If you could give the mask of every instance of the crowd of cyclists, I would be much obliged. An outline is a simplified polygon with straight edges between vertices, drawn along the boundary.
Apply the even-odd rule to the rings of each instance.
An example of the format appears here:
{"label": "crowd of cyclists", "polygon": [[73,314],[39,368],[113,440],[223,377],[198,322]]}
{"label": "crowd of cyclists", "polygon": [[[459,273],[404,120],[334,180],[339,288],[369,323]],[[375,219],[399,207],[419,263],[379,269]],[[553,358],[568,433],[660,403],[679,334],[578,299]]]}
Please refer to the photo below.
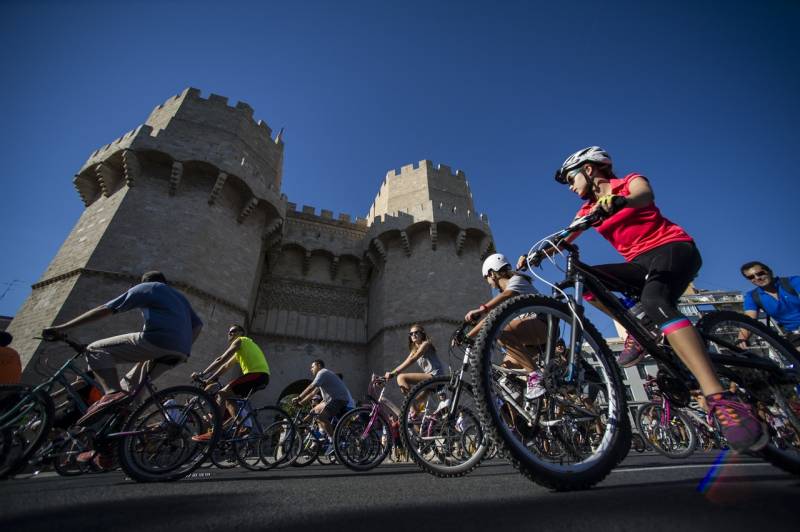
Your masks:
{"label": "crowd of cyclists", "polygon": [[[528,454],[546,457],[546,463],[589,462],[591,457],[608,451],[618,463],[630,448],[630,436],[609,436],[614,414],[616,371],[639,364],[649,349],[633,334],[628,335],[614,367],[603,366],[603,355],[582,356],[581,345],[590,336],[581,309],[585,300],[613,318],[620,312],[589,290],[564,299],[570,314],[554,318],[534,284],[535,267],[575,248],[572,241],[592,226],[623,256],[626,262],[593,266],[590,273],[607,287],[638,299],[653,340],[673,352],[688,372],[684,378],[663,374],[647,383],[662,400],[634,421],[645,442],[658,450],[662,441],[655,434],[671,404],[684,405],[675,389],[691,388],[706,419],[706,429],[735,452],[759,452],[775,437],[777,425],[783,432],[784,444],[800,453],[800,413],[794,349],[788,354],[783,343],[781,369],[795,394],[765,400],[753,380],[746,380],[711,354],[708,335],[678,310],[677,301],[700,270],[702,258],[693,238],[679,225],[661,215],[650,180],[637,172],[617,178],[609,154],[595,145],[569,155],[554,176],[582,201],[572,226],[512,264],[502,253],[491,254],[482,263],[482,278],[497,294],[465,314],[464,325],[450,342],[465,353],[457,390],[446,365],[422,324],[413,324],[408,331],[408,355],[393,368],[373,378],[373,385],[395,382],[406,399],[404,407],[385,411],[383,399],[371,397],[374,408],[351,418],[348,431],[365,433],[381,418],[385,425],[377,437],[390,442],[396,459],[402,458],[402,446],[412,446],[412,458],[431,462],[441,449],[426,455],[419,450],[433,423],[451,416],[450,426],[427,440],[446,439],[445,432],[459,436],[448,448],[439,471],[493,448],[511,447],[511,456],[524,461],[526,455],[512,452],[517,440]],[[204,325],[185,297],[158,270],[144,273],[141,282],[114,299],[71,320],[43,329],[42,338],[47,341],[65,340],[68,331],[121,312],[138,309],[144,317],[143,330],[99,340],[85,347],[88,371],[69,385],[81,393],[87,407],[82,411],[60,409],[53,431],[79,427],[70,434],[82,434],[114,410],[136,411],[145,381],[186,361]],[[262,350],[239,323],[228,328],[228,348],[203,371],[190,375],[215,401],[219,424],[195,421],[191,442],[214,444],[217,435],[230,429],[247,430],[251,406],[240,402],[270,384],[270,367]],[[312,382],[285,406],[307,412],[297,419],[315,425],[314,438],[322,437],[322,456],[352,452],[336,443],[334,435],[347,432],[336,423],[359,406],[343,380],[319,359],[311,363]],[[741,274],[755,286],[744,296],[744,315],[755,320],[762,311],[782,335],[779,341],[800,349],[800,277],[779,277],[764,263],[755,261],[742,265]],[[0,332],[0,377],[3,383],[0,460],[6,460],[21,436],[13,434],[15,405],[22,396],[19,357],[9,346],[10,334]],[[743,356],[773,337],[756,326],[737,326],[731,348]],[[100,470],[114,468],[113,451],[101,446],[76,453],[75,460]],[[688,435],[689,428],[674,428],[681,414],[666,414],[667,433]],[[500,320],[519,301],[527,301],[535,308]],[[287,441],[285,429],[269,444],[287,457],[293,453],[277,449]],[[490,372],[491,390],[482,394],[478,376]],[[163,400],[158,408],[169,422],[187,418],[170,413]],[[558,333],[571,316],[581,325],[567,334]],[[237,366],[242,374],[221,385],[221,377]],[[53,404],[64,405],[65,390],[52,391]],[[475,383],[461,380],[470,359]],[[134,365],[121,379],[115,367],[120,364]],[[482,371],[475,359],[496,356]],[[486,424],[502,425],[508,429],[493,433]],[[556,299],[565,286],[552,285]],[[470,396],[479,406],[469,407]],[[254,452],[264,454],[263,444]]]}

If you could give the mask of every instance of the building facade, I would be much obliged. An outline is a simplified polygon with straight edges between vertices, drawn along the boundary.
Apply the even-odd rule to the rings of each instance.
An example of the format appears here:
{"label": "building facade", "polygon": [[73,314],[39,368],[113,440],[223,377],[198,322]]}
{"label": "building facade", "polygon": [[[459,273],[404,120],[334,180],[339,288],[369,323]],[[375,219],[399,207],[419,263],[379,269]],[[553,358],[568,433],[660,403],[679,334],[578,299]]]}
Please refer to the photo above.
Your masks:
{"label": "building facade", "polygon": [[[487,217],[476,212],[464,172],[424,160],[387,173],[365,219],[294,203],[282,193],[284,141],[263,122],[253,119],[253,109],[245,103],[229,104],[227,98],[215,95],[204,98],[191,87],[154,109],[144,124],[92,153],[73,180],[86,209],[8,328],[15,338],[14,347],[22,354],[26,380],[38,379],[32,369],[39,357],[62,358],[69,353],[63,348],[34,339],[44,327],[65,321],[109,300],[136,283],[144,271],[161,269],[173,285],[184,292],[206,325],[187,363],[161,377],[164,385],[186,382],[191,371],[200,370],[225,349],[227,326],[241,322],[266,352],[273,373],[263,399],[271,402],[308,384],[310,362],[319,357],[344,378],[356,396],[363,396],[370,374],[389,370],[407,355],[407,328],[417,321],[427,328],[440,355],[446,358],[448,338],[467,309],[474,308],[490,294],[479,275],[481,259],[495,250]],[[76,338],[86,341],[141,329],[141,317],[133,311],[74,330]]]}

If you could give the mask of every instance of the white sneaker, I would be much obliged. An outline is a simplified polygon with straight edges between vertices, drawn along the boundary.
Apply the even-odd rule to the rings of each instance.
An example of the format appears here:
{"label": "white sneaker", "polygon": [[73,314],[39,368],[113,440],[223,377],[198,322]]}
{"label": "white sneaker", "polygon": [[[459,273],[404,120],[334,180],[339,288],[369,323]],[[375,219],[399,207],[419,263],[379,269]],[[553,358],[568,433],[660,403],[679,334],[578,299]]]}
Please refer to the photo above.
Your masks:
{"label": "white sneaker", "polygon": [[542,384],[542,374],[538,371],[533,371],[528,375],[527,382],[527,388],[525,394],[525,399],[535,399],[545,394],[546,390]]}

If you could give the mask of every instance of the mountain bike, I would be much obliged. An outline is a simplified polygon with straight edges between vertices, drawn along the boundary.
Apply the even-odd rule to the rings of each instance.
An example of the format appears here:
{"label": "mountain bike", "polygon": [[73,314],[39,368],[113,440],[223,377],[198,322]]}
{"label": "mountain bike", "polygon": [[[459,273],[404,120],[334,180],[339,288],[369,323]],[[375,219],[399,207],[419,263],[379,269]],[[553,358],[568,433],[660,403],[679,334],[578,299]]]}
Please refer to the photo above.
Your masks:
{"label": "mountain bike", "polygon": [[[234,416],[223,423],[222,433],[216,443],[209,457],[212,463],[219,468],[225,469],[234,467],[238,464],[252,471],[265,471],[273,468],[290,459],[290,453],[296,433],[295,427],[288,413],[275,406],[254,407],[250,399],[252,394],[264,388],[263,385],[253,389],[244,397],[232,397],[228,399],[234,404],[235,412]],[[196,377],[194,381],[206,386],[210,382]],[[215,381],[217,391],[221,387],[218,381]]]}
{"label": "mountain bike", "polygon": [[[553,297],[534,295],[518,296],[493,309],[477,339],[477,346],[471,359],[481,420],[492,438],[503,444],[512,463],[529,479],[556,490],[586,489],[601,481],[630,449],[631,433],[620,371],[603,337],[584,314],[583,297],[585,287],[645,349],[670,381],[670,387],[661,390],[678,406],[679,397],[686,394],[688,384],[696,388],[695,380],[666,342],[652,334],[623,304],[612,292],[618,292],[637,302],[639,290],[581,262],[578,248],[566,240],[571,234],[588,229],[602,219],[597,212],[575,220],[567,227],[537,242],[528,255],[528,266],[538,265],[555,248],[566,257],[565,279],[555,285],[536,275],[553,288]],[[800,431],[800,423],[791,406],[797,402],[798,362],[794,350],[760,323],[732,312],[715,312],[704,317],[697,325],[713,364],[724,385],[731,380],[739,384],[742,399],[756,406],[760,402],[779,409],[793,432]],[[540,319],[547,332],[544,341],[531,349],[543,367],[543,382],[546,392],[541,400],[516,405],[517,415],[525,420],[529,434],[518,435],[503,417],[498,400],[506,400],[508,392],[496,384],[495,372],[502,354],[501,332],[513,321],[520,319]],[[601,377],[604,397],[598,405],[603,430],[590,445],[578,445],[570,441],[570,433],[577,429],[587,431],[591,413],[563,393],[563,385],[575,380],[575,376],[551,371],[555,344],[558,338],[566,342],[570,368],[580,359],[592,365]],[[761,454],[774,465],[796,474],[800,474],[800,446],[782,449],[772,441]],[[567,452],[554,456],[536,443],[548,429]],[[753,333],[749,346],[736,345],[736,335],[741,327]]]}
{"label": "mountain bike", "polygon": [[456,364],[457,372],[451,372],[453,376],[438,376],[420,383],[413,388],[406,397],[400,413],[401,435],[410,456],[422,470],[439,477],[454,477],[466,475],[480,464],[489,446],[477,416],[471,384],[464,379],[469,366],[469,351],[473,341],[465,335],[475,325],[464,321],[455,331],[451,337],[449,349],[451,368]]}
{"label": "mountain bike", "polygon": [[[147,362],[143,378],[126,397],[99,410],[79,426],[69,427],[62,443],[54,453],[54,459],[59,461],[64,468],[71,468],[77,461],[77,456],[88,451],[113,457],[130,477],[140,482],[151,481],[177,480],[189,474],[205,460],[216,442],[220,429],[220,421],[215,402],[211,396],[192,386],[177,386],[157,391],[149,375],[157,364],[172,366],[179,361],[170,356]],[[0,430],[3,434],[20,429],[24,420],[36,436],[30,439],[24,454],[30,456],[43,441],[52,423],[52,399],[43,391],[49,385],[45,382],[35,387],[21,391],[16,396],[17,401],[12,404],[8,395],[3,398],[3,413],[0,417]],[[77,353],[69,361],[85,354],[86,346],[72,340],[64,335],[53,335],[43,340],[64,342]],[[210,430],[216,435],[207,442],[193,442],[191,437]],[[32,422],[32,413],[41,411],[42,415]]]}

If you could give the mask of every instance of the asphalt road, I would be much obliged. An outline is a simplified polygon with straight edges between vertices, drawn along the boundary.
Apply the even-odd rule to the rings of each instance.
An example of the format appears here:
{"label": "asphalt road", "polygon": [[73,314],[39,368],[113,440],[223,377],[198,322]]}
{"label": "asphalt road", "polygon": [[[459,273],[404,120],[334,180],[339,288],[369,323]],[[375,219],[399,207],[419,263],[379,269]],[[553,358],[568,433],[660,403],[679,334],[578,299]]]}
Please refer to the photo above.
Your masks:
{"label": "asphalt road", "polygon": [[30,479],[15,479],[0,483],[0,530],[62,532],[76,530],[139,531],[270,530],[383,531],[406,530],[468,531],[521,530],[634,530],[640,532],[691,530],[759,531],[800,530],[800,480],[754,458],[729,456],[715,481],[704,492],[697,490],[717,455],[697,455],[679,462],[648,454],[633,454],[599,486],[583,492],[554,493],[527,480],[501,459],[490,460],[466,478],[438,479],[419,471],[414,464],[385,464],[369,473],[353,473],[340,466],[314,466],[259,473],[242,470],[201,469],[190,478],[174,483],[136,484],[117,472],[62,479],[49,472]]}

